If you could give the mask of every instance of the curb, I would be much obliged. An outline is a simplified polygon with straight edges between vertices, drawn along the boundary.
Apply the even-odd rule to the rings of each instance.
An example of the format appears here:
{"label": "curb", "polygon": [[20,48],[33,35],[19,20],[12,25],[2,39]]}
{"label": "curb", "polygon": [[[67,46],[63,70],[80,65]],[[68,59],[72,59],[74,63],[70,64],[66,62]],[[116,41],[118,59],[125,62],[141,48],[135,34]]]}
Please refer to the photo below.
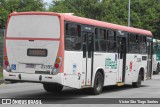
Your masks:
{"label": "curb", "polygon": [[4,83],[4,81],[1,77],[0,80],[0,85]]}
{"label": "curb", "polygon": [[152,79],[160,79],[160,75],[153,75]]}
{"label": "curb", "polygon": [[0,78],[0,85],[4,83],[5,84],[10,84],[12,82],[6,81],[2,78]]}

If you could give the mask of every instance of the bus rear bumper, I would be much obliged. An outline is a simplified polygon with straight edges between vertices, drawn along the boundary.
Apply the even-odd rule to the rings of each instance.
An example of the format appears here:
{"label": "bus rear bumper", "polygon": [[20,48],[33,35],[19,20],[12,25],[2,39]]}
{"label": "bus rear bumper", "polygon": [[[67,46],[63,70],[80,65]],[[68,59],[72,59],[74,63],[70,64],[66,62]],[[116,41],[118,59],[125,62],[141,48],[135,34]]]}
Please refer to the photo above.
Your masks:
{"label": "bus rear bumper", "polygon": [[51,75],[37,74],[22,73],[18,73],[8,72],[5,70],[3,70],[3,74],[4,80],[9,81],[25,82],[29,82],[42,83],[57,83],[63,85],[63,73],[59,73],[56,75]]}

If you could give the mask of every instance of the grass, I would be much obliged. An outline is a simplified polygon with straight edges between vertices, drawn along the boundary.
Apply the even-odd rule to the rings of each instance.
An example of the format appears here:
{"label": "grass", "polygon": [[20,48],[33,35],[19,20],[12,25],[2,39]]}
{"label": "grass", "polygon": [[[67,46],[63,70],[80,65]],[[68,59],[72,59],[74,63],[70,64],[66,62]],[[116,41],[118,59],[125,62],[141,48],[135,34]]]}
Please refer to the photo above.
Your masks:
{"label": "grass", "polygon": [[0,78],[3,78],[3,72],[0,72]]}
{"label": "grass", "polygon": [[4,40],[4,36],[0,36],[0,41],[3,41]]}
{"label": "grass", "polygon": [[3,78],[3,74],[4,73],[0,72],[0,78]]}
{"label": "grass", "polygon": [[[2,78],[3,77],[2,68],[0,66],[0,78]],[[1,36],[0,34],[0,42],[4,40],[4,36]],[[1,45],[1,44],[0,43],[0,45]]]}
{"label": "grass", "polygon": [[2,68],[0,68],[0,78],[4,77],[3,76]]}

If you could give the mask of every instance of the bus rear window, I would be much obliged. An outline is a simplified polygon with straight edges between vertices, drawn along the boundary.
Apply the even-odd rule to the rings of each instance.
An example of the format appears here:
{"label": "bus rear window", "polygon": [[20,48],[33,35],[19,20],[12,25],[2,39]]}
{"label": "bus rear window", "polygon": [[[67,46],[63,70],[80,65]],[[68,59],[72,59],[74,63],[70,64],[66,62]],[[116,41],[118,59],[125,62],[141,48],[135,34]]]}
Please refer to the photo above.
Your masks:
{"label": "bus rear window", "polygon": [[59,38],[60,36],[60,24],[59,20],[57,16],[38,15],[21,15],[17,16],[13,16],[11,17],[8,25],[7,35],[8,37],[12,37],[29,38]]}

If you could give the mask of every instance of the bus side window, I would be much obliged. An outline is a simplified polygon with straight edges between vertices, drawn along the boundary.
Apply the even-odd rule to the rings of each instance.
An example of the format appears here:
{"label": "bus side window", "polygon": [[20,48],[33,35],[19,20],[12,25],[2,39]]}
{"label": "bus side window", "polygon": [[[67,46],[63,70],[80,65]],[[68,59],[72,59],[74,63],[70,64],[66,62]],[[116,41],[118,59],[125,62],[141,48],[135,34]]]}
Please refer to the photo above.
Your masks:
{"label": "bus side window", "polygon": [[158,47],[159,49],[158,45],[158,42],[153,42],[153,53],[156,54],[158,53]]}
{"label": "bus side window", "polygon": [[99,33],[99,28],[96,28],[95,31],[95,39],[98,39]]}
{"label": "bus side window", "polygon": [[146,53],[147,53],[147,50],[146,37],[142,35],[138,37],[141,39],[139,39],[140,43],[139,42],[140,48],[140,53],[143,53],[141,54]]}
{"label": "bus side window", "polygon": [[129,35],[129,41],[130,47],[129,51],[130,49],[130,53],[134,53],[133,48],[134,48],[133,45],[136,40],[135,36],[132,34]]}
{"label": "bus side window", "polygon": [[65,35],[68,35],[68,23],[66,23],[65,26]]}
{"label": "bus side window", "polygon": [[99,43],[98,39],[99,33],[99,29],[97,28],[95,28],[95,51],[99,52],[97,51],[101,50],[99,48]]}
{"label": "bus side window", "polygon": [[130,45],[130,33],[128,33],[127,36],[128,48],[128,52],[129,54],[131,50]]}
{"label": "bus side window", "polygon": [[143,53],[143,36],[141,35],[140,34],[138,38],[140,39],[138,39],[139,41],[140,53]]}
{"label": "bus side window", "polygon": [[96,28],[95,31],[95,51],[100,52],[105,52],[106,50],[106,41],[105,37],[106,33],[106,30],[102,28],[98,29],[100,28]]}
{"label": "bus side window", "polygon": [[105,38],[105,32],[106,34],[105,29],[100,29],[100,34],[99,38],[104,40]]}
{"label": "bus side window", "polygon": [[112,30],[108,30],[107,34],[108,34],[107,44],[108,52],[116,52],[116,32]]}
{"label": "bus side window", "polygon": [[100,29],[100,41],[101,51],[106,51],[107,47],[106,49],[106,38],[105,40],[106,33],[105,35],[106,31],[105,29]]}
{"label": "bus side window", "polygon": [[81,26],[77,24],[73,23],[66,23],[65,26],[65,49],[71,51],[76,51],[77,49],[77,51],[81,50],[81,41],[82,43],[81,34]]}
{"label": "bus side window", "polygon": [[106,36],[105,38],[106,32],[106,30],[102,28],[96,28],[95,31],[95,51],[98,52],[105,52],[106,50],[106,38],[105,40]]}
{"label": "bus side window", "polygon": [[130,49],[129,52],[132,53],[139,53],[139,42],[138,38],[139,40],[138,35],[134,34],[130,34],[129,36],[130,40],[129,38]]}

